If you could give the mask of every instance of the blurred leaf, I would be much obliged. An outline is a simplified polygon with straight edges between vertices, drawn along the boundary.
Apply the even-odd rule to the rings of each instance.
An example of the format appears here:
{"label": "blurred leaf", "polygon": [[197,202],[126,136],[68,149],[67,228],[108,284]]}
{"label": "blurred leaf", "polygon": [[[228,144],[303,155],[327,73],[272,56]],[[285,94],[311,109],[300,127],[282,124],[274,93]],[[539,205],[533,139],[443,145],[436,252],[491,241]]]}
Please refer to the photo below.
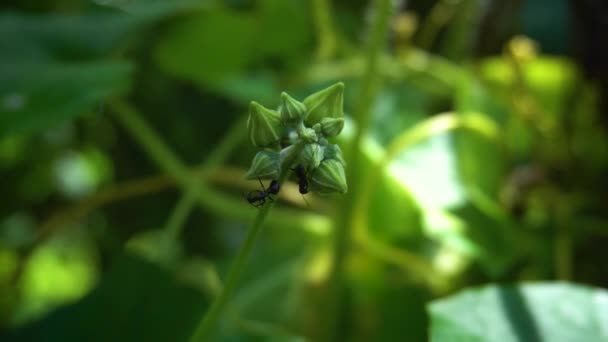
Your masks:
{"label": "blurred leaf", "polygon": [[118,8],[126,12],[140,16],[151,17],[151,18],[158,17],[178,11],[194,9],[202,7],[211,1],[205,0],[173,0],[169,1],[165,0],[92,0],[100,5]]}
{"label": "blurred leaf", "polygon": [[119,12],[93,12],[76,15],[54,14],[39,15],[35,14],[9,13],[0,14],[0,52],[0,61],[16,61],[67,60],[90,59],[104,56],[131,34],[158,19],[182,9],[200,6],[200,1],[188,0],[179,1],[160,1],[132,2],[124,6],[126,10],[130,10],[131,14]]}
{"label": "blurred leaf", "polygon": [[71,231],[64,231],[62,235],[57,235],[35,250],[24,265],[23,273],[19,280],[20,304],[12,319],[14,324],[22,324],[40,316],[60,305],[77,300],[86,294],[94,285],[97,279],[97,253],[91,241],[85,236],[79,232]]}
{"label": "blurred leaf", "polygon": [[176,76],[188,79],[192,79],[205,85],[214,83],[237,75],[258,52],[254,45],[253,38],[256,29],[254,17],[246,14],[225,10],[217,9],[203,12],[197,15],[182,19],[172,27],[170,31],[160,43],[156,51],[156,59],[163,68]]}
{"label": "blurred leaf", "polygon": [[461,185],[451,141],[451,134],[441,134],[433,136],[403,152],[395,162],[390,165],[390,170],[412,193],[418,202],[423,207],[436,209],[441,208],[454,207],[462,203],[465,199],[464,191]]}
{"label": "blurred leaf", "polygon": [[77,116],[92,113],[92,107],[107,97],[123,93],[129,88],[131,67],[128,63],[115,61],[77,64],[42,64],[18,63],[11,65],[4,64],[0,65],[0,138],[10,134],[21,133],[30,133],[38,130],[47,129]]}
{"label": "blurred leaf", "polygon": [[[403,181],[403,174],[390,170],[400,162],[395,160],[383,174],[381,178],[377,180],[369,201],[368,223],[370,232],[384,241],[392,241],[408,239],[413,240],[421,235],[421,212],[418,204],[411,194]],[[361,176],[363,180],[383,154],[383,150],[369,139],[363,146],[362,157],[360,161]]]}
{"label": "blurred leaf", "polygon": [[[429,295],[426,289],[410,285],[403,279],[409,277],[400,270],[390,267],[380,260],[367,257],[361,254],[353,254],[350,263],[353,272],[349,273],[349,278],[352,297],[350,307],[356,321],[363,324],[352,324],[350,335],[358,337],[354,341],[426,341],[428,323],[425,308]],[[407,332],[404,331],[403,321],[407,322]]]}
{"label": "blurred leaf", "polygon": [[[426,117],[430,111],[430,106],[432,102],[432,98],[426,93],[415,88],[408,83],[390,86],[386,86],[383,91],[378,93],[373,109],[371,132],[372,136],[380,145],[385,146],[401,133]],[[349,102],[355,102],[356,98],[348,98]],[[355,95],[355,92],[351,92],[346,95]],[[390,125],[385,124],[390,121]]]}
{"label": "blurred leaf", "polygon": [[529,248],[528,241],[523,241],[517,234],[518,227],[513,225],[508,222],[489,216],[478,208],[469,204],[451,210],[452,214],[456,215],[461,221],[463,225],[462,229],[458,233],[472,246],[471,253],[472,255],[490,277],[501,277],[511,264]]}
{"label": "blurred leaf", "polygon": [[80,302],[61,308],[44,319],[13,333],[7,340],[77,341],[187,341],[193,331],[207,304],[207,300],[198,292],[177,283],[173,276],[161,270],[157,267],[132,256],[126,255],[116,260],[113,268],[101,281],[98,287]]}
{"label": "blurred leaf", "polygon": [[598,341],[608,340],[608,292],[603,290],[562,283],[542,283],[513,286],[488,286],[477,289],[464,291],[448,298],[435,301],[428,307],[432,319],[431,328],[432,341],[549,341],[553,342]]}
{"label": "blurred leaf", "polygon": [[257,19],[259,22],[259,31],[257,35],[255,48],[260,50],[264,55],[281,58],[288,62],[302,58],[302,53],[306,51],[311,37],[309,23],[307,1],[260,0],[259,3],[259,14]]}
{"label": "blurred leaf", "polygon": [[16,61],[69,60],[99,57],[115,47],[123,36],[133,29],[137,22],[135,18],[124,15],[101,13],[86,15],[42,15],[7,13],[0,15],[0,52],[0,61]]}
{"label": "blurred leaf", "polygon": [[81,198],[92,193],[103,183],[109,180],[111,173],[111,163],[101,151],[92,147],[79,151],[67,151],[56,160],[54,164],[54,172],[58,190],[62,192],[65,196],[74,199]]}
{"label": "blurred leaf", "polygon": [[36,237],[36,220],[28,212],[20,211],[21,212],[12,213],[10,216],[0,219],[0,245],[14,249],[24,248],[34,241]]}
{"label": "blurred leaf", "polygon": [[218,82],[215,86],[215,90],[230,97],[233,101],[238,102],[244,105],[249,104],[253,98],[259,103],[270,104],[278,103],[279,96],[280,92],[276,76],[270,73],[259,72],[257,73],[240,73],[236,76],[228,78]]}
{"label": "blurred leaf", "polygon": [[175,237],[164,230],[148,230],[134,236],[127,241],[126,248],[130,251],[148,261],[169,268],[176,266],[183,256],[182,248],[179,241],[176,240]]}
{"label": "blurred leaf", "polygon": [[[575,65],[567,59],[555,57],[541,56],[523,64],[523,74],[525,85],[539,102],[543,112],[550,114],[554,118],[566,113],[562,113],[563,104],[567,94],[576,82],[578,75]],[[509,94],[516,79],[515,71],[512,62],[503,57],[491,57],[483,60],[480,64],[480,71],[481,77],[489,82],[493,86],[494,90],[503,95]]]}
{"label": "blurred leaf", "polygon": [[310,38],[305,2],[295,1],[264,0],[259,2],[256,11],[247,12],[218,8],[212,8],[176,23],[159,43],[155,53],[156,60],[162,68],[175,76],[195,81],[201,87],[219,92],[240,102],[248,102],[254,99],[261,103],[270,103],[278,101],[275,75],[267,71],[259,70],[254,73],[247,73],[246,69],[263,60],[269,60],[274,67],[304,59]]}

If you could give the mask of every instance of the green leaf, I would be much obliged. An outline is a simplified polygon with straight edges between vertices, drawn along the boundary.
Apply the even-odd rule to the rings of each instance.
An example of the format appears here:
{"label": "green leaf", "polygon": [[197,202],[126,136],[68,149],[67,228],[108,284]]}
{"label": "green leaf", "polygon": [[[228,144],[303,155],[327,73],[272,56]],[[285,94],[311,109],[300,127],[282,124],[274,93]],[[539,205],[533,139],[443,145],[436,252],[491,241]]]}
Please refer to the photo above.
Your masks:
{"label": "green leaf", "polygon": [[263,0],[259,2],[258,21],[260,25],[256,47],[266,55],[285,59],[288,64],[309,53],[308,47],[310,43],[312,28],[310,24],[308,4],[304,1]]}
{"label": "green leaf", "polygon": [[553,342],[600,341],[608,341],[608,291],[563,283],[539,283],[514,286],[489,286],[471,290],[467,290],[445,299],[434,301],[429,307],[431,318],[431,340],[436,342],[447,341],[549,341]]}
{"label": "green leaf", "polygon": [[136,23],[135,18],[126,15],[112,14],[68,15],[29,15],[13,13],[0,14],[0,61],[49,60],[93,58],[101,56],[117,45],[121,38],[126,34],[131,31]]}
{"label": "green leaf", "polygon": [[78,60],[95,58],[106,55],[113,49],[123,43],[126,38],[155,21],[177,11],[198,6],[193,0],[165,1],[155,0],[153,4],[140,2],[123,5],[129,13],[112,11],[98,12],[90,12],[78,15],[55,14],[49,15],[42,15],[15,13],[0,14],[0,61]]}
{"label": "green leaf", "polygon": [[60,123],[81,115],[92,113],[91,108],[105,98],[123,93],[129,88],[129,79],[132,69],[129,63],[116,61],[75,64],[60,64],[24,63],[0,66],[0,138],[10,134],[23,133],[29,133],[48,128]]}
{"label": "green leaf", "polygon": [[232,76],[238,75],[252,58],[252,51],[256,51],[253,45],[253,37],[255,30],[255,22],[252,16],[226,10],[214,10],[205,12],[184,19],[172,27],[169,33],[161,42],[156,51],[156,59],[163,68],[172,74],[179,77],[194,80],[203,85],[212,85],[228,79]]}
{"label": "green leaf", "polygon": [[158,17],[175,12],[183,10],[189,10],[199,8],[209,3],[209,1],[203,0],[174,0],[170,1],[162,0],[131,0],[127,1],[121,0],[94,0],[96,3],[105,6],[118,8],[126,12],[140,16],[153,17]]}

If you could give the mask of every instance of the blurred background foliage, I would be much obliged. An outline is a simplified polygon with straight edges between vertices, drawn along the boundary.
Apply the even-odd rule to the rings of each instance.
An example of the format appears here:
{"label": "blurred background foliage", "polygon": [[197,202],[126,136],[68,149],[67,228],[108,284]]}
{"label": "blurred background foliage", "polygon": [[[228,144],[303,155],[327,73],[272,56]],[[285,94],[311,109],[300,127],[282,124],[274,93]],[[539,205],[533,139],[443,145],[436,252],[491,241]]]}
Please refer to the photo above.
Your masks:
{"label": "blurred background foliage", "polygon": [[[603,0],[413,0],[391,2],[390,25],[379,53],[368,128],[356,152],[357,179],[348,179],[353,192],[345,197],[306,196],[309,207],[297,191],[295,179],[284,186],[236,292],[222,316],[218,341],[316,341],[332,336],[337,340],[368,341],[541,341],[608,340],[608,296],[600,287],[608,287],[608,181],[607,99],[608,51],[603,39],[608,30],[608,6]],[[5,0],[0,8],[0,336],[12,340],[187,341],[212,297],[221,289],[224,275],[257,211],[241,195],[260,186],[243,178],[255,151],[246,140],[244,119],[250,100],[277,107],[281,90],[299,99],[336,81],[345,82],[345,113],[355,113],[366,84],[370,29],[378,1],[278,0]],[[334,229],[339,222],[354,223],[344,271],[346,288],[336,310],[329,310]],[[352,142],[358,122],[351,119],[338,143]],[[342,202],[352,200],[351,221],[340,220]]]}

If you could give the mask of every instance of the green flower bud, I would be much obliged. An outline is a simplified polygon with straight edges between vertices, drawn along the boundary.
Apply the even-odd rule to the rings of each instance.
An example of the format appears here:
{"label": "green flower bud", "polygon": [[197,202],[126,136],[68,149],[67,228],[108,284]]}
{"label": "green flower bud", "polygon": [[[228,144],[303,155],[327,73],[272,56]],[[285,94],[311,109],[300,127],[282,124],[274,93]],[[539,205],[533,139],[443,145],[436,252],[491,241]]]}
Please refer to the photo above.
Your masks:
{"label": "green flower bud", "polygon": [[344,118],[330,118],[326,117],[321,119],[321,123],[322,133],[327,137],[334,137],[338,135],[342,130],[344,126]]}
{"label": "green flower bud", "polygon": [[331,159],[339,161],[343,166],[347,166],[345,161],[341,150],[339,146],[335,144],[333,144],[326,147],[325,146],[324,153],[324,160],[327,160]]}
{"label": "green flower bud", "polygon": [[343,109],[343,100],[344,84],[339,82],[327,88],[308,96],[303,102],[308,110],[308,114],[305,119],[305,122],[309,127],[321,121],[321,119],[326,117],[341,118],[344,116]]}
{"label": "green flower bud", "polygon": [[322,194],[326,194],[334,192],[342,193],[343,194],[347,192],[346,176],[345,175],[344,166],[338,161],[334,159],[326,159],[313,172],[311,178],[311,184],[314,190]]}
{"label": "green flower bud", "polygon": [[279,153],[279,163],[281,168],[288,167],[289,169],[292,165],[286,165],[286,161],[290,164],[298,157],[293,154],[297,151],[296,150],[295,145],[291,145],[282,149]]}
{"label": "green flower bud", "polygon": [[299,138],[300,137],[304,142],[309,143],[314,143],[318,141],[318,137],[317,134],[314,129],[305,127],[298,131]]}
{"label": "green flower bud", "polygon": [[282,129],[280,116],[279,112],[268,109],[253,100],[250,105],[249,117],[248,118],[247,125],[249,132],[250,139],[253,145],[257,147],[270,147],[274,145],[279,141],[281,134],[281,129]]}
{"label": "green flower bud", "polygon": [[301,160],[306,169],[311,170],[316,169],[320,164],[324,157],[323,149],[320,145],[312,143],[314,144],[309,144],[305,145],[301,154]]}
{"label": "green flower bud", "polygon": [[305,105],[303,103],[296,100],[290,96],[285,92],[281,93],[282,104],[279,110],[281,117],[284,122],[292,122],[300,120],[303,117],[307,110]]}
{"label": "green flower bud", "polygon": [[280,156],[279,152],[259,151],[255,156],[253,160],[250,168],[246,174],[246,179],[255,179],[259,178],[270,179],[277,179],[279,173],[280,167],[279,162]]}

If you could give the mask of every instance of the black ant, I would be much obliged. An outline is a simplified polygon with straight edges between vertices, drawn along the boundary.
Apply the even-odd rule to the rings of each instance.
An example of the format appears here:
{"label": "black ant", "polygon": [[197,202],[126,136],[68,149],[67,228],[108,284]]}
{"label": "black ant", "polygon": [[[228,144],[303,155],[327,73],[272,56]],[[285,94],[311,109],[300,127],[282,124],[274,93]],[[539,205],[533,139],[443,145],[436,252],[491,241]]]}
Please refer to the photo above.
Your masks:
{"label": "black ant", "polygon": [[294,173],[298,179],[299,191],[302,195],[308,193],[308,187],[307,172],[305,168],[302,164],[298,164],[295,168],[291,169]]}
{"label": "black ant", "polygon": [[[307,177],[307,173],[308,173],[306,169],[302,164],[299,164],[295,166],[297,167],[291,169],[294,173],[298,179],[299,191],[302,195],[306,194],[309,192],[308,187],[309,185]],[[304,196],[303,197],[303,198],[307,206],[310,207],[310,205]]]}
{"label": "black ant", "polygon": [[258,208],[264,205],[267,199],[274,201],[270,195],[272,194],[277,195],[280,189],[280,183],[276,180],[272,180],[267,190],[261,181],[258,177],[262,190],[257,190],[246,194],[246,198],[249,203]]}

